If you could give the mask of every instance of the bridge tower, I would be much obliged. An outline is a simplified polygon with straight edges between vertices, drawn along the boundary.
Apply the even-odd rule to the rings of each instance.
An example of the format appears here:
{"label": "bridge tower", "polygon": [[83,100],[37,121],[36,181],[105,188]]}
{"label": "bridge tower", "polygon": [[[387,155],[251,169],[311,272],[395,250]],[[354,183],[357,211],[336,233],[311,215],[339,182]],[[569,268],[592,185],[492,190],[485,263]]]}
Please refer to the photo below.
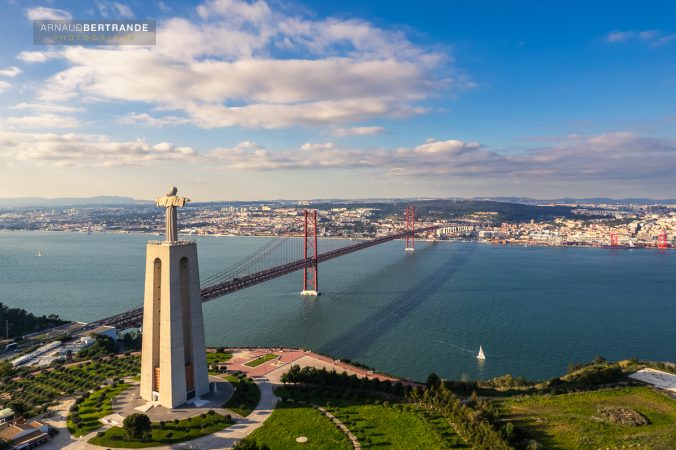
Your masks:
{"label": "bridge tower", "polygon": [[304,280],[303,289],[300,295],[309,296],[319,296],[318,283],[318,264],[317,255],[318,251],[317,242],[317,210],[312,211],[304,210],[304,260],[312,259],[312,265],[304,267]]}
{"label": "bridge tower", "polygon": [[175,408],[185,403],[190,399],[210,392],[207,368],[196,242],[178,240],[176,208],[184,206],[189,199],[176,196],[176,187],[168,195],[157,199],[157,206],[166,207],[166,239],[162,241],[152,241],[147,244],[145,291],[143,313],[143,327],[140,395],[143,399],[168,408]]}
{"label": "bridge tower", "polygon": [[415,206],[408,206],[405,210],[405,231],[407,232],[406,237],[406,241],[405,252],[415,252]]}
{"label": "bridge tower", "polygon": [[616,231],[612,231],[610,234],[610,245],[613,247],[618,247],[619,245],[619,236],[617,232]]}
{"label": "bridge tower", "polygon": [[662,229],[659,235],[658,236],[658,248],[663,249],[668,248],[669,244],[668,243],[666,230]]}

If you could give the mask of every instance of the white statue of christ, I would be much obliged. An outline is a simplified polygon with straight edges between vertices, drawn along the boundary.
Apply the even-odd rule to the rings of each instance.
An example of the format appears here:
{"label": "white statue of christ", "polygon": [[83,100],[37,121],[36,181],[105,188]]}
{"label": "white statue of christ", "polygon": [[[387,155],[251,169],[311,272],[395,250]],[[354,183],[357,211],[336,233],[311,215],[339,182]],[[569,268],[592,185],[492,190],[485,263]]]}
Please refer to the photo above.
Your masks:
{"label": "white statue of christ", "polygon": [[171,191],[164,197],[157,198],[156,203],[158,207],[166,207],[166,242],[176,242],[178,237],[177,228],[177,214],[176,207],[183,207],[190,199],[183,197],[177,197],[177,188],[173,187]]}

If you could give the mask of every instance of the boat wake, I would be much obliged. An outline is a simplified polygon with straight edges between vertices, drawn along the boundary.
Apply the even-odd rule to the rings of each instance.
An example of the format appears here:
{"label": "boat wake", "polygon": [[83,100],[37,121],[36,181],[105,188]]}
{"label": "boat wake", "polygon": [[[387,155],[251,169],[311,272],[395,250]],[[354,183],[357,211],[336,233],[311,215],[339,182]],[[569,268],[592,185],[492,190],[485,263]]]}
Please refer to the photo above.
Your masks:
{"label": "boat wake", "polygon": [[434,342],[446,345],[461,351],[467,352],[473,354],[475,354],[476,350],[473,350],[469,349],[456,345],[452,343],[441,340],[435,340],[432,342]]}

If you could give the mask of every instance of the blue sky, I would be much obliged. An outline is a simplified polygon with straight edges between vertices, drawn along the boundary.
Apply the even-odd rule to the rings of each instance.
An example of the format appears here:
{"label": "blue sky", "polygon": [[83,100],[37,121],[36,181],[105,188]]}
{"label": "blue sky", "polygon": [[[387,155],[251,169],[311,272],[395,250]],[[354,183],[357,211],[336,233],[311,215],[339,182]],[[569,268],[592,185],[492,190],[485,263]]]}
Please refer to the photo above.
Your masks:
{"label": "blue sky", "polygon": [[[174,184],[198,200],[287,198],[520,195],[540,198],[565,196],[676,197],[676,107],[676,5],[662,2],[569,2],[349,1],[332,2],[207,0],[198,2],[98,1],[5,2],[0,11],[0,166],[4,173],[0,197],[117,194],[149,199]],[[47,18],[97,19],[158,19],[158,45],[114,47],[32,46],[31,20]]]}

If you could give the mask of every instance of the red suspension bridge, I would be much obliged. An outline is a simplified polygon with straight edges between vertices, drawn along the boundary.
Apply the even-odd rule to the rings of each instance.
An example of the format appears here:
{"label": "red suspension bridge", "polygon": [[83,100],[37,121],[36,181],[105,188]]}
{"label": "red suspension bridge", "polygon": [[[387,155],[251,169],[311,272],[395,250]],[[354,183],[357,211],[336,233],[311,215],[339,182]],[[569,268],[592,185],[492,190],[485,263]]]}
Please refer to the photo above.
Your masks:
{"label": "red suspension bridge", "polygon": [[[255,252],[247,257],[217,274],[202,280],[201,295],[202,302],[207,302],[238,291],[300,270],[304,272],[302,295],[319,295],[318,267],[320,263],[397,239],[404,239],[406,243],[405,249],[408,253],[414,251],[415,234],[435,231],[439,226],[429,226],[416,229],[414,206],[406,207],[404,231],[398,232],[352,244],[344,239],[318,239],[318,229],[317,210],[304,212],[304,233],[301,239],[294,237],[279,237],[272,239]],[[86,328],[104,325],[115,326],[119,330],[141,326],[143,315],[143,306],[90,323]]]}

